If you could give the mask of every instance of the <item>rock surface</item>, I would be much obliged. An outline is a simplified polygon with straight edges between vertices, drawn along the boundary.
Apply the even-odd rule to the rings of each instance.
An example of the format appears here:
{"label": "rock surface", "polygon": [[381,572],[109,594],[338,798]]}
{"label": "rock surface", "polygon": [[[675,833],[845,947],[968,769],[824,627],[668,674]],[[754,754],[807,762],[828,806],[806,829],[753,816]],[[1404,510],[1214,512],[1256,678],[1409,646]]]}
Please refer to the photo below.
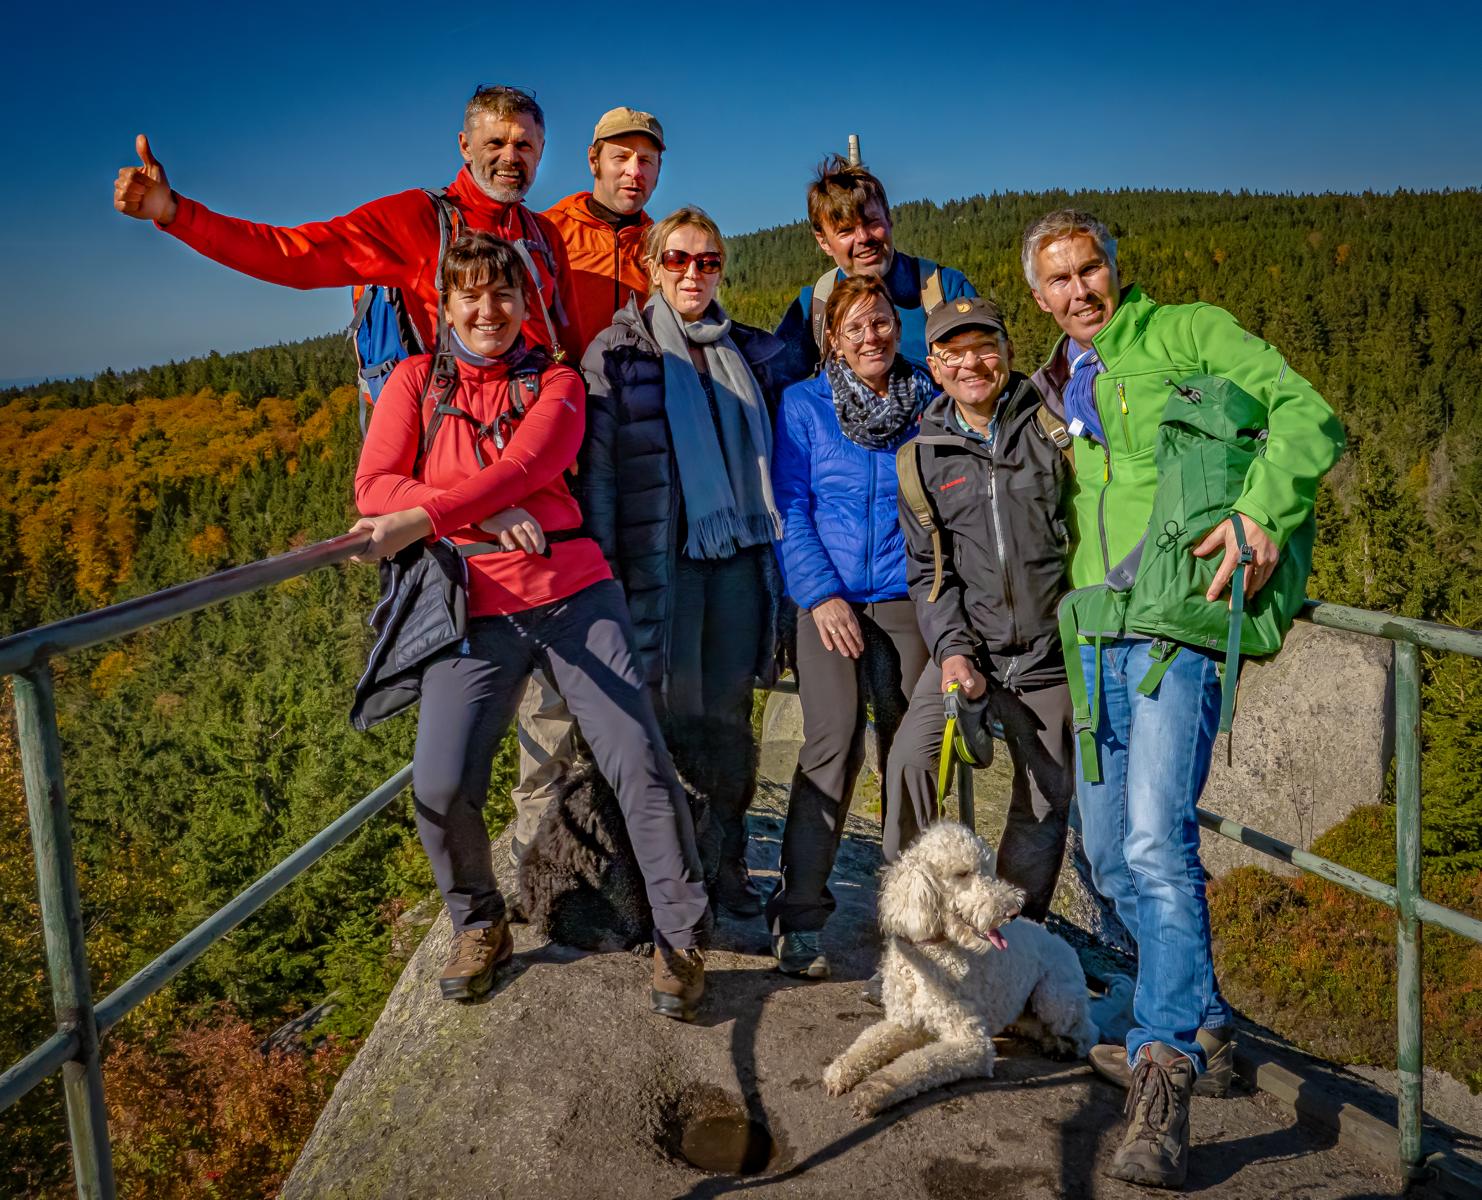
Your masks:
{"label": "rock surface", "polygon": [[[1388,640],[1296,623],[1279,655],[1267,662],[1249,662],[1242,671],[1229,762],[1224,735],[1218,739],[1210,778],[1200,806],[1304,849],[1358,807],[1380,802],[1393,746],[1392,690],[1393,650]],[[1216,876],[1237,865],[1258,865],[1274,871],[1296,872],[1231,840],[1205,831],[1200,852],[1207,869]]]}
{"label": "rock surface", "polygon": [[[871,972],[878,948],[872,915],[879,845],[872,824],[851,817],[842,846],[835,890],[840,906],[826,934],[835,980],[809,986],[772,971],[761,922],[723,922],[707,961],[709,994],[699,1022],[686,1027],[645,1011],[650,961],[624,953],[589,954],[533,943],[528,929],[517,928],[517,956],[491,996],[470,1006],[440,1001],[435,984],[450,933],[441,915],[403,975],[372,1035],[341,1080],[282,1194],[285,1200],[338,1197],[455,1200],[495,1198],[702,1198],[738,1193],[794,1198],[924,1197],[928,1200],[1143,1196],[1144,1191],[1102,1179],[1097,1170],[1115,1149],[1123,1095],[1081,1066],[1050,1062],[1006,1042],[996,1079],[954,1084],[864,1123],[821,1092],[820,1072],[879,1012],[860,1001],[860,982]],[[1294,1127],[1290,1118],[1265,1097],[1248,1095],[1227,1101],[1195,1100],[1190,1192],[1234,1198],[1387,1196],[1398,1193],[1373,1164]],[[782,788],[766,784],[753,818],[752,861],[765,877],[776,865]],[[683,1161],[682,1149],[734,1154],[729,1171],[704,1172]],[[748,1120],[769,1130],[773,1143],[727,1137]]]}

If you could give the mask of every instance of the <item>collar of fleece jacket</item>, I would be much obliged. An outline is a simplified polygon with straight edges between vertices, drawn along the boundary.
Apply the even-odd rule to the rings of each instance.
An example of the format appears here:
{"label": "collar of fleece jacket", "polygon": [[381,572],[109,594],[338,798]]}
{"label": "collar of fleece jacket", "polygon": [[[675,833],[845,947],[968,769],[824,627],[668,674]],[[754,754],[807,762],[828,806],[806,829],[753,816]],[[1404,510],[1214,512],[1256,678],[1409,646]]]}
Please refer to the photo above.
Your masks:
{"label": "collar of fleece jacket", "polygon": [[478,185],[466,165],[459,172],[448,188],[448,195],[454,199],[471,227],[488,230],[508,239],[529,236],[534,224],[533,215],[523,202],[501,203],[490,198]]}

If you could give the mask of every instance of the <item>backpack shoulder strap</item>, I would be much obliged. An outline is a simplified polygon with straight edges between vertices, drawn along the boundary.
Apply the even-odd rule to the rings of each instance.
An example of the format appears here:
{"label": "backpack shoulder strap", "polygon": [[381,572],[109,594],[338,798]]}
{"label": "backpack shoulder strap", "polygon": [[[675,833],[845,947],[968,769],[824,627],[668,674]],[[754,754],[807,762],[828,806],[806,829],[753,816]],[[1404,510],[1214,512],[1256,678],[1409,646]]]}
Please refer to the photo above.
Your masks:
{"label": "backpack shoulder strap", "polygon": [[813,287],[810,308],[810,323],[815,344],[821,354],[823,349],[825,316],[827,302],[837,282],[837,267],[830,267],[817,281]]}
{"label": "backpack shoulder strap", "polygon": [[428,348],[435,357],[448,347],[448,332],[444,308],[440,299],[443,290],[442,263],[449,245],[461,233],[462,221],[461,214],[448,196],[446,187],[437,190],[423,189],[433,204],[439,226],[439,244],[434,276],[434,286],[439,299],[436,305],[437,315],[437,326],[434,345]]}
{"label": "backpack shoulder strap", "polygon": [[1068,467],[1073,470],[1073,440],[1063,419],[1053,412],[1042,400],[1035,412],[1036,420],[1043,434],[1062,454]]}
{"label": "backpack shoulder strap", "polygon": [[450,354],[440,351],[433,355],[418,400],[419,421],[425,419],[428,398],[433,396],[432,414],[423,427],[412,471],[413,477],[417,477],[442,423],[445,414],[456,391],[458,379],[456,363]]}
{"label": "backpack shoulder strap", "polygon": [[896,461],[899,491],[920,527],[929,532],[933,556],[933,581],[927,603],[933,603],[938,599],[943,581],[944,561],[941,532],[927,498],[920,468],[916,442],[912,440],[900,446],[896,453]]}
{"label": "backpack shoulder strap", "polygon": [[923,258],[917,258],[918,283],[922,309],[927,315],[945,301],[941,267],[935,263]]}

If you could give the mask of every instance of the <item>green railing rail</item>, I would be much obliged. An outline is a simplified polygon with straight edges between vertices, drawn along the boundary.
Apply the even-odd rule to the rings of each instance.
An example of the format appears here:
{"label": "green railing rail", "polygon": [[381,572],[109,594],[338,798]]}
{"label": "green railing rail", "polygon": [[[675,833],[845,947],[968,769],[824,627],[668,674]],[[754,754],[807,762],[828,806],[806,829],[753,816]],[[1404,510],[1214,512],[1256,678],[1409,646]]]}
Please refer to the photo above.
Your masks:
{"label": "green railing rail", "polygon": [[[77,1193],[88,1200],[112,1200],[115,1190],[101,1071],[100,1036],[394,800],[410,781],[409,763],[101,1001],[93,1003],[64,786],[50,660],[343,561],[366,548],[367,536],[349,534],[0,640],[0,674],[14,676],[16,714],[46,953],[58,1031],[0,1076],[0,1112],[60,1069],[62,1073]],[[1413,1176],[1425,1167],[1422,1142],[1421,925],[1426,921],[1482,943],[1482,922],[1420,896],[1420,649],[1445,650],[1482,658],[1482,633],[1311,601],[1302,616],[1318,625],[1386,638],[1396,643],[1397,881],[1392,887],[1202,809],[1198,816],[1203,826],[1387,905],[1397,912],[1400,1168]],[[959,773],[959,801],[971,819],[971,772]]]}

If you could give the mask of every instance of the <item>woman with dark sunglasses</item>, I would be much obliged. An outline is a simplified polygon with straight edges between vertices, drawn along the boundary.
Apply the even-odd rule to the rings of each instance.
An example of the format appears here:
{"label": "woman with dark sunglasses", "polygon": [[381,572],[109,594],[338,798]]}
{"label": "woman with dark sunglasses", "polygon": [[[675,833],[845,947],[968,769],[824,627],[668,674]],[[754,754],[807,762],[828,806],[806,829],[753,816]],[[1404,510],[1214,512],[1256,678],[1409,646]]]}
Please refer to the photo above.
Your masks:
{"label": "woman with dark sunglasses", "polygon": [[798,605],[797,669],[804,738],[790,792],[781,856],[781,882],[765,907],[779,971],[805,979],[827,979],[831,968],[821,946],[821,932],[836,902],[827,885],[864,753],[868,706],[873,709],[879,764],[887,763],[892,738],[929,656],[908,594],[905,545],[897,514],[896,449],[916,433],[921,413],[936,391],[929,376],[899,354],[900,323],[889,291],[879,277],[860,273],[838,283],[825,308],[824,360],[819,374],[785,389],[777,423],[773,478],[785,529],[779,552],[788,596]]}
{"label": "woman with dark sunglasses", "polygon": [[711,817],[702,835],[702,850],[713,901],[736,917],[760,915],[761,899],[746,870],[744,813],[754,794],[756,747],[751,725],[753,688],[773,682],[780,581],[771,548],[782,527],[770,479],[774,385],[768,367],[783,345],[769,333],[731,321],[715,299],[726,254],[720,231],[704,211],[686,206],[650,227],[644,253],[652,284],[646,304],[634,298],[590,345],[581,363],[589,391],[587,434],[577,475],[585,521],[624,587],[647,680],[655,692],[667,740],[689,784],[707,795]]}

